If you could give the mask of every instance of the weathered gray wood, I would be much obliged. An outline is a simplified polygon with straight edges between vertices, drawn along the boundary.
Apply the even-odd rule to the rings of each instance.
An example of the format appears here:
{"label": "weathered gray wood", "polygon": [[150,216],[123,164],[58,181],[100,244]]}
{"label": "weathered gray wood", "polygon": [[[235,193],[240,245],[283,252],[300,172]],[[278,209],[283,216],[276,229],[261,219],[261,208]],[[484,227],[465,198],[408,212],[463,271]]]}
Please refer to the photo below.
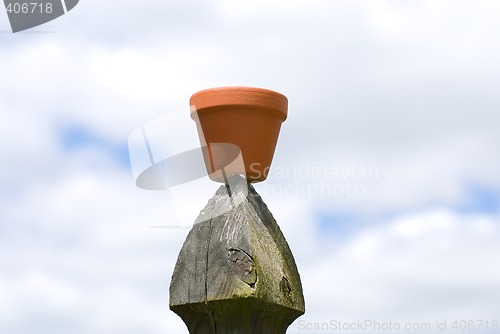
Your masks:
{"label": "weathered gray wood", "polygon": [[191,334],[254,334],[258,333],[275,334],[285,333],[288,326],[305,311],[301,282],[294,259],[288,245],[270,211],[252,186],[240,177],[233,177],[230,181],[232,186],[230,197],[226,186],[221,187],[200,214],[181,249],[173,275],[170,287],[170,308],[184,320]]}

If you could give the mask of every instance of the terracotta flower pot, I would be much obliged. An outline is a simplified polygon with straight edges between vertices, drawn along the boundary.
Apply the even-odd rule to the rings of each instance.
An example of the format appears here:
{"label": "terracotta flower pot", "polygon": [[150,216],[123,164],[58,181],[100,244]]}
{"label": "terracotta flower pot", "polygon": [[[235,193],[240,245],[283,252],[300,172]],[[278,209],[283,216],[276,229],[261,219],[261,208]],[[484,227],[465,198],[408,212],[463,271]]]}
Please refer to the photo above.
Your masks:
{"label": "terracotta flower pot", "polygon": [[[248,182],[259,182],[267,179],[282,122],[287,118],[288,99],[283,95],[267,89],[244,87],[223,87],[199,91],[190,97],[191,111],[191,117],[196,121],[200,140],[204,154],[205,165],[211,179],[218,182],[225,182],[229,176],[236,174],[246,175]],[[237,158],[240,152],[242,160]]]}

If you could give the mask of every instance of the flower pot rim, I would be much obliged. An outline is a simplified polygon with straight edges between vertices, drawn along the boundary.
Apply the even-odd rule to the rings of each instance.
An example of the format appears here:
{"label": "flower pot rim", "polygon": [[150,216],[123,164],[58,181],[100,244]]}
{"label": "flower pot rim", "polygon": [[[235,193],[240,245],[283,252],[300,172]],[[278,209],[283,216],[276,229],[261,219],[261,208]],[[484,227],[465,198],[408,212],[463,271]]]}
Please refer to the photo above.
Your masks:
{"label": "flower pot rim", "polygon": [[254,87],[240,86],[229,86],[225,87],[220,87],[205,89],[197,92],[192,95],[190,99],[191,111],[191,116],[193,119],[193,114],[203,112],[210,108],[233,106],[242,106],[254,108],[260,110],[267,110],[276,112],[283,121],[287,119],[288,100],[286,96],[278,92],[268,89]]}

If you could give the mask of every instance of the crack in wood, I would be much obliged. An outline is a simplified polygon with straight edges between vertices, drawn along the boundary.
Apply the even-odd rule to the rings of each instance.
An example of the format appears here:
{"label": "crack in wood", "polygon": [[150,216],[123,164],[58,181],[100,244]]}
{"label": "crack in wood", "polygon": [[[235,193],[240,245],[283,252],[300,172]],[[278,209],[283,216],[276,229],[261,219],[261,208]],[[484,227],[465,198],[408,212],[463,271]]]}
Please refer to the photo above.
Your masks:
{"label": "crack in wood", "polygon": [[213,228],[213,222],[211,218],[208,223],[209,223],[209,231],[207,241],[207,249],[205,265],[205,303],[208,307],[208,312],[209,310],[211,323],[213,329],[213,333],[216,334],[217,332],[216,320],[213,311],[208,304],[208,282],[209,264],[210,244],[212,236]]}

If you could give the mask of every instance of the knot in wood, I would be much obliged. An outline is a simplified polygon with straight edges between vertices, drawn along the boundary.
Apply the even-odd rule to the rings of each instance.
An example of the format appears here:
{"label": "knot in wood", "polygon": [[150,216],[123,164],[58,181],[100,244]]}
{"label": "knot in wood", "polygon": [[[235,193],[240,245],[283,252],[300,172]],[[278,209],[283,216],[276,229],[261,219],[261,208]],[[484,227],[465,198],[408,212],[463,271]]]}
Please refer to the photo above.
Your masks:
{"label": "knot in wood", "polygon": [[233,274],[239,279],[252,287],[255,285],[257,278],[257,274],[255,270],[253,258],[249,254],[244,251],[236,248],[228,249],[228,260],[229,266]]}
{"label": "knot in wood", "polygon": [[281,281],[280,284],[280,290],[286,297],[290,297],[292,293],[292,289],[289,282],[287,278],[283,276]]}

